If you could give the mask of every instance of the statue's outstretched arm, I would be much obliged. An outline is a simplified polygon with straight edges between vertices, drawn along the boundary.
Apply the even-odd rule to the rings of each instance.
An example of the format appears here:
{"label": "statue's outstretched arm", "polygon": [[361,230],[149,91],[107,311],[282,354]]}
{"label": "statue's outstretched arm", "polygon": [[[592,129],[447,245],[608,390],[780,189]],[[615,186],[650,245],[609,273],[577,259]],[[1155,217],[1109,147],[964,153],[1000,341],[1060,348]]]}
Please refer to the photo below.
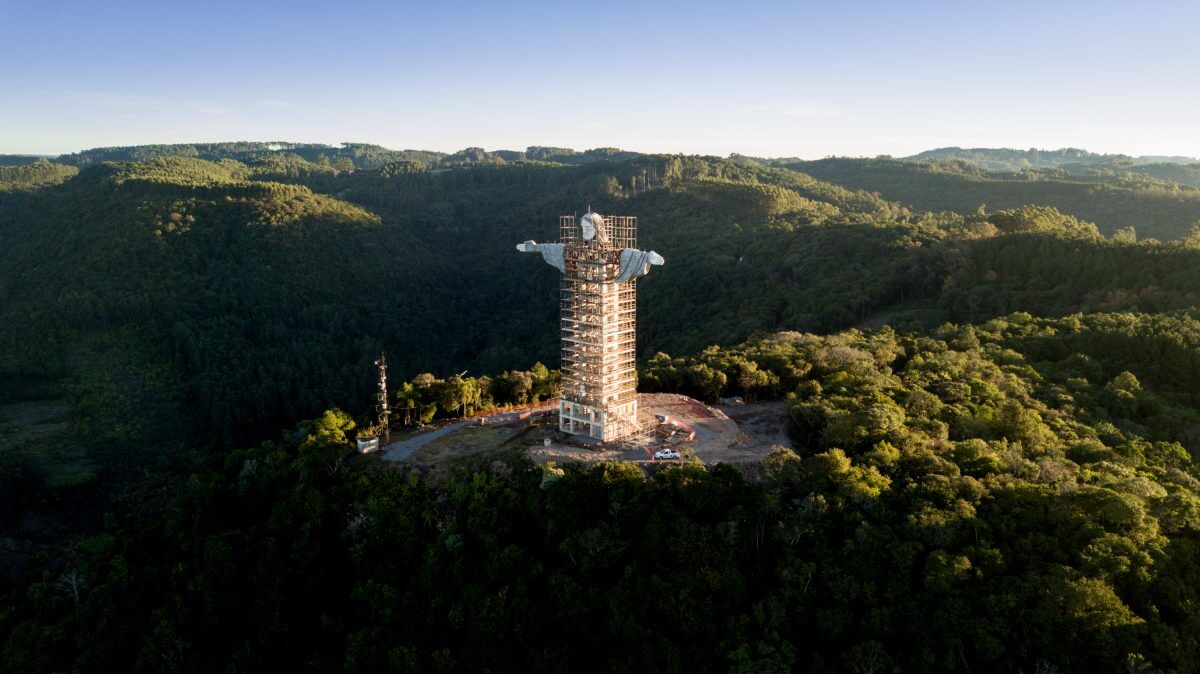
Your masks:
{"label": "statue's outstretched arm", "polygon": [[632,248],[624,248],[620,255],[620,266],[618,274],[615,280],[618,284],[634,278],[648,274],[651,266],[662,266],[665,261],[663,257],[654,251],[643,251]]}
{"label": "statue's outstretched arm", "polygon": [[521,252],[531,253],[540,252],[545,262],[561,271],[565,270],[565,264],[563,256],[563,244],[550,244],[544,243],[540,244],[532,240],[528,240],[516,246],[517,250]]}

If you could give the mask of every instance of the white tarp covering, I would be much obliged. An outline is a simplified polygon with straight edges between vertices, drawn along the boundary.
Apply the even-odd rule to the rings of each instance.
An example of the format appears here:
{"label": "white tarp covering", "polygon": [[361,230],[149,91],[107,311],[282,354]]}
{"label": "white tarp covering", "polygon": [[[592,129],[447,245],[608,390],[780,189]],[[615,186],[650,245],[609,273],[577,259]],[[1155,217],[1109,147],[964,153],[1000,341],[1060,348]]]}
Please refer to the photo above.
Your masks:
{"label": "white tarp covering", "polygon": [[632,248],[624,248],[620,255],[620,266],[615,282],[621,283],[649,273],[651,265],[660,266],[664,264],[664,258],[660,255],[653,251],[643,251]]}
{"label": "white tarp covering", "polygon": [[[632,248],[626,248],[621,251],[619,259],[619,272],[612,282],[621,283],[649,273],[651,266],[660,266],[664,264],[664,257],[653,251],[643,251]],[[516,246],[518,251],[529,253],[540,253],[546,263],[561,271],[565,270],[563,244],[541,243],[532,240],[528,240]]]}
{"label": "white tarp covering", "polygon": [[528,240],[516,246],[517,250],[523,252],[540,252],[545,262],[561,271],[565,270],[565,264],[563,254],[563,244],[558,244],[538,243],[532,240]]}

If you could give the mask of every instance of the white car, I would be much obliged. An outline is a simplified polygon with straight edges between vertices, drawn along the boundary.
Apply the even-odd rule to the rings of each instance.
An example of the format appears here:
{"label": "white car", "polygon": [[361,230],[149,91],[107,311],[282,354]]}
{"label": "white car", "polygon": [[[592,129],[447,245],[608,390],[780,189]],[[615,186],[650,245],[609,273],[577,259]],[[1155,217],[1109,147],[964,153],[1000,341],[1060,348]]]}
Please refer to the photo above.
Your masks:
{"label": "white car", "polygon": [[667,459],[671,460],[680,458],[680,455],[676,452],[670,449],[661,449],[654,454],[655,459]]}

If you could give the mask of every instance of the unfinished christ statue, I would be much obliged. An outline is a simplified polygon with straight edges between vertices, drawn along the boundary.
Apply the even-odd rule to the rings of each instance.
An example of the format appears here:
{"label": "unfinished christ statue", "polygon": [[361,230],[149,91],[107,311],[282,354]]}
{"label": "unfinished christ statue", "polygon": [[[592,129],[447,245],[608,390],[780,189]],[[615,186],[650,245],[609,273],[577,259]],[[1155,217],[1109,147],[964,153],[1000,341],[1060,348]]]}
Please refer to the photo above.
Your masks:
{"label": "unfinished christ statue", "polygon": [[[651,266],[660,266],[664,264],[664,257],[653,251],[644,251],[633,248],[613,249],[613,254],[618,258],[613,262],[619,262],[618,272],[611,282],[620,283],[649,273]],[[518,251],[530,253],[541,253],[544,261],[562,272],[565,268],[563,252],[564,243],[538,243],[532,240],[528,240],[516,246]],[[589,212],[579,219],[584,241],[597,243],[602,247],[607,246],[609,242],[603,219],[599,214]]]}

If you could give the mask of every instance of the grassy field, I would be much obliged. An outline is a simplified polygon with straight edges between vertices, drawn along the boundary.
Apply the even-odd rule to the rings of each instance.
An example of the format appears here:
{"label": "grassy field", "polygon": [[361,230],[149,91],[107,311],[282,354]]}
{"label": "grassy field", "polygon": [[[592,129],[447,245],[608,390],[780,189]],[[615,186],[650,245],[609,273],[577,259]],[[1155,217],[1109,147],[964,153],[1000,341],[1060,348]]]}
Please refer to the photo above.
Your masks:
{"label": "grassy field", "polygon": [[499,429],[489,426],[469,426],[429,443],[414,455],[414,460],[419,463],[437,463],[482,452],[499,449],[514,435],[511,429]]}

